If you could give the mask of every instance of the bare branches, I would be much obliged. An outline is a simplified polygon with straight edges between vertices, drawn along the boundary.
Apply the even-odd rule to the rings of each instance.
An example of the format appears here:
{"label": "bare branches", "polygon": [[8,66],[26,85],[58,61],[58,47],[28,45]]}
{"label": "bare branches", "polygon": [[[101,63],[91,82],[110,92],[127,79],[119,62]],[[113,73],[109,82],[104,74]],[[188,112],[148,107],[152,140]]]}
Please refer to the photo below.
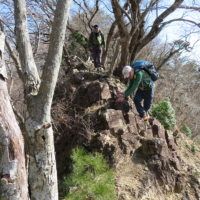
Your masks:
{"label": "bare branches", "polygon": [[200,12],[200,7],[190,6],[180,6],[177,8],[186,9],[192,10]]}
{"label": "bare branches", "polygon": [[196,21],[192,21],[192,20],[177,18],[179,19],[173,19],[163,23],[160,28],[162,29],[163,27],[170,23],[180,21],[187,22],[193,24],[198,27],[200,28],[200,24],[195,22]]}
{"label": "bare branches", "polygon": [[[83,10],[84,14],[84,15],[86,18],[87,24],[90,28],[91,30],[92,28],[91,23],[97,13],[98,13],[99,9],[99,0],[95,0],[95,5],[94,10],[93,12],[91,8],[89,8],[89,7],[85,0],[83,1],[85,8],[81,5],[82,4],[76,1],[78,0],[74,0],[75,3]],[[84,22],[86,21],[84,20],[83,20]],[[89,12],[89,16],[88,14]]]}
{"label": "bare branches", "polygon": [[167,60],[168,62],[170,58],[179,52],[181,52],[181,50],[185,49],[187,52],[190,44],[186,42],[180,41],[174,41],[174,43],[168,54],[163,60],[157,68],[157,71],[159,71],[164,64],[167,63]]}
{"label": "bare branches", "polygon": [[29,13],[34,21],[37,27],[38,32],[37,33],[37,38],[35,44],[36,42],[35,46],[35,49],[33,53],[34,57],[36,55],[39,48],[40,38],[40,27],[37,21],[33,15],[30,9],[28,9]]}
{"label": "bare branches", "polygon": [[[177,0],[167,9],[159,16],[157,18],[154,22],[151,30],[150,31],[137,47],[138,48],[137,51],[139,51],[147,44],[158,35],[161,31],[163,27],[164,26],[160,26],[160,25],[164,19],[172,13],[184,0]],[[133,57],[133,54],[132,55]]]}
{"label": "bare branches", "polygon": [[115,0],[115,2],[118,7],[122,12],[123,13],[124,13],[129,20],[132,26],[134,26],[134,22],[133,21],[129,15],[125,10],[126,9],[123,9],[117,0]]}
{"label": "bare branches", "polygon": [[90,20],[88,22],[88,26],[91,27],[91,21],[92,21],[94,17],[97,13],[99,10],[99,5],[98,4],[99,0],[96,0],[96,8],[92,15],[91,16]]}

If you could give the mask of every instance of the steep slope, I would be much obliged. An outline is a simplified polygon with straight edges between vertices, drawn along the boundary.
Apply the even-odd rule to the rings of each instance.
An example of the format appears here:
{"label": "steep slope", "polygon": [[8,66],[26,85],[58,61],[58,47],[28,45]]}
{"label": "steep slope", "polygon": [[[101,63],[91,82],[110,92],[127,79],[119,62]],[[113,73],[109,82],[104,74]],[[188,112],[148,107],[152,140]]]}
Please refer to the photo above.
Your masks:
{"label": "steep slope", "polygon": [[[102,153],[110,166],[116,170],[116,189],[118,193],[117,199],[124,200],[128,199],[132,200],[151,199],[153,200],[200,199],[200,181],[198,168],[200,170],[199,151],[195,155],[191,150],[192,141],[176,129],[173,133],[164,129],[158,120],[151,118],[150,120],[151,128],[149,128],[135,116],[135,115],[124,103],[116,103],[112,94],[118,91],[125,91],[125,86],[117,79],[102,78],[100,74],[96,73],[92,73],[86,70],[76,70],[66,78],[60,80],[57,86],[52,111],[52,115],[54,124],[58,169],[62,160],[76,145],[83,144],[92,151],[96,151]],[[135,111],[131,98],[129,98],[129,105],[132,105],[134,113]]]}

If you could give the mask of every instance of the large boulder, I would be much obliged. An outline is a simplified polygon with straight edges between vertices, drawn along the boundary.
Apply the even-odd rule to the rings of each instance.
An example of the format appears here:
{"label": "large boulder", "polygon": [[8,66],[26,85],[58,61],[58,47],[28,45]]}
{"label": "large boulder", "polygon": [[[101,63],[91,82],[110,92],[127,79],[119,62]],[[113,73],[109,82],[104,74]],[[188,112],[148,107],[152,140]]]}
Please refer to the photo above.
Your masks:
{"label": "large boulder", "polygon": [[123,152],[120,147],[118,139],[111,134],[109,130],[103,130],[105,131],[100,131],[100,132],[93,135],[90,141],[90,148],[103,154],[110,166],[111,167],[115,167],[123,158]]}
{"label": "large boulder", "polygon": [[150,123],[152,124],[153,136],[158,138],[162,138],[163,140],[167,139],[165,137],[165,130],[163,126],[161,124],[157,119],[153,118]]}
{"label": "large boulder", "polygon": [[104,82],[101,82],[98,80],[95,81],[89,82],[83,82],[79,88],[73,101],[74,103],[79,105],[83,107],[84,108],[88,107],[97,102],[102,100],[106,100],[112,97],[110,92],[108,83]]}
{"label": "large boulder", "polygon": [[178,174],[176,180],[176,191],[180,193],[184,190],[187,184],[184,178],[181,174]]}
{"label": "large boulder", "polygon": [[168,146],[166,142],[166,141],[160,138],[155,138],[148,140],[149,139],[145,139],[142,141],[142,145],[141,147],[143,156],[146,157],[158,155],[156,156],[166,158],[169,156],[168,148]]}
{"label": "large boulder", "polygon": [[170,131],[166,130],[165,133],[166,139],[168,146],[168,148],[172,150],[173,151],[177,150],[176,149],[176,147],[173,135],[172,134]]}
{"label": "large boulder", "polygon": [[121,145],[122,143],[121,147],[122,146],[121,148],[123,148],[123,153],[125,154],[132,155],[135,148],[137,147],[138,143],[139,143],[137,134],[132,134],[128,133],[128,134],[121,135]]}
{"label": "large boulder", "polygon": [[101,117],[103,118],[105,125],[108,129],[110,129],[113,134],[117,134],[121,135],[127,132],[128,132],[128,131],[125,120],[124,118],[121,110],[107,109],[102,115]]}
{"label": "large boulder", "polygon": [[102,83],[98,81],[94,81],[93,83],[92,81],[88,88],[88,96],[90,104],[94,103],[100,100],[104,100],[104,99],[106,100],[110,98],[111,98],[110,90],[109,89],[109,85],[106,83]]}

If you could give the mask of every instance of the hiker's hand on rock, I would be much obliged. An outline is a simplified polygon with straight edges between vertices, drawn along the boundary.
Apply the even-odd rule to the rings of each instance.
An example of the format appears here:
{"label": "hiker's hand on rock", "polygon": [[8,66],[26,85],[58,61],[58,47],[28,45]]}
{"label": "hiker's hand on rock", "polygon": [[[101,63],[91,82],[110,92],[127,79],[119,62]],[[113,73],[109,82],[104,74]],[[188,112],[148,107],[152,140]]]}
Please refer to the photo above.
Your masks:
{"label": "hiker's hand on rock", "polygon": [[123,102],[125,98],[124,97],[120,97],[115,101],[119,102]]}
{"label": "hiker's hand on rock", "polygon": [[118,92],[117,95],[119,96],[123,96],[125,94],[122,92]]}

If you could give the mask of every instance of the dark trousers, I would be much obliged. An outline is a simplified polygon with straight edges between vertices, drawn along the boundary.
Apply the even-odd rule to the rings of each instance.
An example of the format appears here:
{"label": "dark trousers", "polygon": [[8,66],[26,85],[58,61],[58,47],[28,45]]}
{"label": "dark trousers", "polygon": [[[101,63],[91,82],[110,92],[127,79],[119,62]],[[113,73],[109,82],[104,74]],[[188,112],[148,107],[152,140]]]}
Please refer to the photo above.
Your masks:
{"label": "dark trousers", "polygon": [[99,47],[92,47],[92,53],[94,61],[95,68],[102,66],[101,65],[101,59],[102,53],[102,49],[99,45]]}
{"label": "dark trousers", "polygon": [[[137,110],[141,118],[142,117],[143,117],[150,108],[151,108],[153,100],[154,92],[154,88],[153,88],[149,90],[141,90],[139,87],[134,98],[134,102]],[[141,103],[144,98],[144,108]]]}

